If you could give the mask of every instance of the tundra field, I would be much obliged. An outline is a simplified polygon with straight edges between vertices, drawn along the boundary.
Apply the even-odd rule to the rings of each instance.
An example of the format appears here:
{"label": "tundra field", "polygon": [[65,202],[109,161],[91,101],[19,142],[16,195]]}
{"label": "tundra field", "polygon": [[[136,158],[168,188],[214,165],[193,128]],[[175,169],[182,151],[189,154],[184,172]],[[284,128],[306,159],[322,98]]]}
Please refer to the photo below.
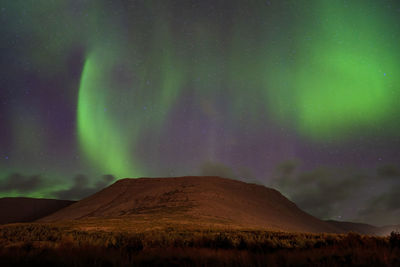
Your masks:
{"label": "tundra field", "polygon": [[147,266],[151,265],[166,266],[176,265],[187,266],[371,266],[400,266],[400,233],[392,232],[390,236],[381,237],[362,235],[354,233],[339,234],[292,233],[230,227],[192,227],[188,225],[170,224],[162,228],[156,226],[152,227],[124,230],[124,221],[113,221],[114,228],[107,230],[96,230],[94,221],[66,224],[49,224],[37,223],[4,225],[0,229],[0,266]]}

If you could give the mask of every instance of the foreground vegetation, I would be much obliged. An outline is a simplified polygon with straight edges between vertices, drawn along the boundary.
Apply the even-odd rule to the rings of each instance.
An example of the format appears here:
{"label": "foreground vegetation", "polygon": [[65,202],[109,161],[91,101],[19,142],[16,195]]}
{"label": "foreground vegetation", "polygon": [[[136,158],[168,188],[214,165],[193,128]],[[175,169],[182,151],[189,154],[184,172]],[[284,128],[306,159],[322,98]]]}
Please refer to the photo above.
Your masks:
{"label": "foreground vegetation", "polygon": [[365,236],[353,233],[343,234],[317,234],[276,232],[256,230],[204,229],[182,229],[178,227],[170,227],[160,230],[154,230],[132,233],[101,231],[84,231],[66,227],[48,224],[15,224],[0,227],[0,266],[131,266],[168,265],[203,266],[207,265],[236,266],[344,266],[348,265],[365,266],[400,266],[400,233],[393,233],[387,237]]}

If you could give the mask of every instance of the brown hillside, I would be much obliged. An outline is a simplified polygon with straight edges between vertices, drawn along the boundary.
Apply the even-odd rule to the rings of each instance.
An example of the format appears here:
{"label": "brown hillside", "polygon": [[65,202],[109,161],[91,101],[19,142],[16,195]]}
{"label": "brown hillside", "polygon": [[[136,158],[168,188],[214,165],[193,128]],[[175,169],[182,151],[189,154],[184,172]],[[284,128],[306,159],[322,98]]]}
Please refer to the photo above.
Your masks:
{"label": "brown hillside", "polygon": [[300,210],[294,203],[290,201],[277,191],[263,186],[217,177],[180,177],[178,178],[153,178],[123,179],[93,195],[40,220],[44,222],[53,222],[70,220],[99,218],[104,219],[129,219],[133,220],[140,218],[144,223],[167,218],[184,219],[190,222],[210,224],[215,223],[245,227],[254,227],[288,231],[319,232],[341,232],[341,230]]}
{"label": "brown hillside", "polygon": [[12,223],[21,222],[31,222],[48,215],[52,213],[68,206],[75,202],[75,201],[49,199],[25,198],[21,197],[17,197],[13,198],[0,198],[0,224]]}

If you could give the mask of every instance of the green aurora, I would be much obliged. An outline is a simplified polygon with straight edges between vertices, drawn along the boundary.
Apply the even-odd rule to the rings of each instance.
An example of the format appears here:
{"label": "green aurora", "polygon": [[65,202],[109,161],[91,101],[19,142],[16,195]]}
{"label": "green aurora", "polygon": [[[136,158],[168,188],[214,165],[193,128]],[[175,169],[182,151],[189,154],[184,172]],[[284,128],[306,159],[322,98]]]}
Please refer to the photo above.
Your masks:
{"label": "green aurora", "polygon": [[[274,15],[282,6],[254,11],[258,23],[246,23],[239,9],[235,11],[236,22],[232,28],[232,41],[224,45],[222,26],[200,19],[192,21],[190,42],[195,43],[195,47],[188,49],[189,39],[179,33],[172,34],[168,18],[168,8],[162,14],[148,5],[149,12],[155,14],[156,22],[151,25],[146,24],[135,30],[144,35],[150,28],[153,33],[144,63],[138,68],[139,57],[133,55],[144,51],[143,43],[131,43],[129,51],[121,52],[129,45],[121,41],[109,47],[98,45],[88,51],[82,73],[77,112],[79,142],[87,157],[98,167],[120,176],[141,176],[144,172],[136,162],[133,150],[142,124],[149,124],[159,130],[166,115],[174,105],[180,92],[189,86],[196,91],[199,97],[211,98],[221,90],[230,92],[234,115],[242,112],[244,108],[252,110],[250,116],[254,116],[263,109],[268,110],[273,119],[284,125],[290,125],[303,137],[319,142],[346,141],[361,132],[373,133],[393,120],[393,115],[398,111],[399,81],[398,24],[393,16],[387,16],[385,7],[369,2],[352,2],[346,5],[337,1],[317,1],[310,12],[305,10],[303,14],[291,17],[280,33],[271,26],[279,25],[279,17]],[[127,76],[137,79],[122,83],[113,81],[109,74],[117,64],[123,65]],[[149,101],[160,111],[150,119],[145,119],[138,110]],[[250,102],[251,98],[265,97],[261,107]],[[132,112],[124,115],[125,105],[131,106]],[[148,80],[153,80],[151,91],[145,86]],[[302,5],[292,3],[291,12]],[[267,23],[260,23],[264,16]],[[147,91],[145,97],[141,96],[143,91]],[[249,41],[257,38],[260,42]]]}
{"label": "green aurora", "polygon": [[[271,90],[271,103],[277,103],[276,99],[286,98],[294,106],[283,112],[289,120],[294,121],[298,131],[308,137],[322,142],[331,139],[338,139],[342,141],[363,131],[373,131],[383,127],[398,109],[399,89],[399,56],[397,43],[399,45],[398,24],[393,17],[387,17],[383,6],[377,3],[350,1],[347,5],[336,1],[318,1],[314,8],[314,13],[306,20],[299,22],[300,27],[296,31],[296,53],[293,57],[293,64],[288,65],[284,75],[268,75],[269,80],[284,76],[288,84],[287,88],[278,87],[283,81],[275,81],[270,87],[274,86],[279,90]],[[277,113],[281,106],[273,106],[273,112]]]}

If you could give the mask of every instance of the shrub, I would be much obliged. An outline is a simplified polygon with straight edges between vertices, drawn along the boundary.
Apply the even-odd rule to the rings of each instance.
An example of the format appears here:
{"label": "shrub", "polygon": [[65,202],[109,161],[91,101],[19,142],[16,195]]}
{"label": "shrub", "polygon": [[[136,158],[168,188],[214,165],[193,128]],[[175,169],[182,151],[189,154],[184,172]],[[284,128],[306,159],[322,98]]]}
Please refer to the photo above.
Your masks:
{"label": "shrub", "polygon": [[391,231],[390,240],[389,238],[390,242],[390,243],[392,247],[400,247],[400,232],[397,232],[393,231],[392,233]]}

